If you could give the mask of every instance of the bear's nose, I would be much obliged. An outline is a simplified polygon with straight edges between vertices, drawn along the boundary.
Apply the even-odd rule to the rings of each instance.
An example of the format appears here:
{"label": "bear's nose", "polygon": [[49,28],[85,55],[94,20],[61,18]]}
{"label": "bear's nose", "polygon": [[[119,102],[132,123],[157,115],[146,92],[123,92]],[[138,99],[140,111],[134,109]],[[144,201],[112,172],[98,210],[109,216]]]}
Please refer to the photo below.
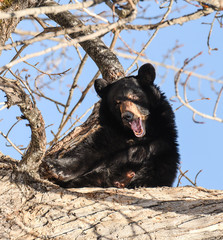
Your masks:
{"label": "bear's nose", "polygon": [[122,118],[129,122],[133,120],[134,114],[128,111],[126,113],[125,111],[122,115]]}

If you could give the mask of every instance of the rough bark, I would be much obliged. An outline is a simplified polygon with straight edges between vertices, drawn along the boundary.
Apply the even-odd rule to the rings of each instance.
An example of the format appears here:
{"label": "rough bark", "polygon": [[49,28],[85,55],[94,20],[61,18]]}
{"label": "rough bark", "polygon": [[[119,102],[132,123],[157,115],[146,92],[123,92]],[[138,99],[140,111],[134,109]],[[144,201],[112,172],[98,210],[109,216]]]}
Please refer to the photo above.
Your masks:
{"label": "rough bark", "polygon": [[[12,1],[0,1],[0,10],[6,12],[11,12],[20,10],[24,9],[38,6],[43,1],[31,0],[16,0]],[[4,45],[6,41],[7,41],[11,34],[15,29],[17,25],[22,19],[20,18],[12,18],[10,19],[6,19],[0,20],[0,45]],[[1,52],[0,50],[0,54],[1,56]]]}
{"label": "rough bark", "polygon": [[[131,190],[109,188],[111,189],[89,188],[66,190],[44,183],[37,183],[30,185],[25,185],[20,182],[16,182],[8,165],[14,166],[13,162],[5,164],[6,159],[0,162],[1,171],[0,169],[0,212],[0,239],[4,240],[7,239],[29,239],[63,239],[67,240],[72,239],[146,239],[172,240],[174,239],[181,240],[222,239],[223,233],[223,191],[212,190],[208,190],[201,188],[185,187],[173,188],[144,188]],[[7,169],[3,168],[7,165]]]}
{"label": "rough bark", "polygon": [[39,177],[37,173],[37,169],[38,169],[46,149],[46,143],[45,124],[42,116],[40,112],[36,106],[35,101],[32,101],[28,94],[26,94],[20,83],[18,81],[0,77],[0,89],[6,93],[7,99],[6,104],[8,108],[14,105],[18,106],[23,114],[21,118],[28,120],[31,131],[31,140],[28,148],[19,164],[22,171],[26,171],[33,177]]}

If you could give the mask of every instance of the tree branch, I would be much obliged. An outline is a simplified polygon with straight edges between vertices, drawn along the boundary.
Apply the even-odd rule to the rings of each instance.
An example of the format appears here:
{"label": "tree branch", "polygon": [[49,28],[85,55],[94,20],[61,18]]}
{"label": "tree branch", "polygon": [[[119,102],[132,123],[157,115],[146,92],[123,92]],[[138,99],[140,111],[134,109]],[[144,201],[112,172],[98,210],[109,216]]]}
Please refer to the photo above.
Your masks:
{"label": "tree branch", "polygon": [[[155,65],[156,66],[160,66],[164,68],[173,70],[175,72],[181,71],[179,70],[181,69],[173,65],[169,65],[164,63],[145,58],[146,57],[139,57],[139,59],[138,60],[144,63],[151,63]],[[209,81],[213,83],[216,83],[223,84],[223,80],[214,78],[208,75],[204,75],[197,73],[193,71],[184,70],[184,74],[189,75],[187,74],[191,74],[191,76],[193,76],[199,79],[203,79]],[[118,51],[114,51],[115,54],[120,57],[127,59],[135,59],[136,57],[136,56],[132,54],[128,54]]]}
{"label": "tree branch", "polygon": [[[37,16],[41,14],[46,14],[53,13],[55,14],[63,12],[69,10],[81,9],[93,6],[94,5],[103,2],[103,0],[91,0],[86,2],[73,4],[57,5],[52,6],[47,4],[49,6],[44,6],[36,8],[32,8],[15,11],[10,11],[6,13],[1,13],[0,18],[1,19],[19,18],[24,17],[28,15]],[[44,4],[46,4],[42,2],[47,2],[45,1],[40,1]],[[47,1],[48,3],[51,1]]]}
{"label": "tree branch", "polygon": [[[215,10],[219,11],[223,10],[223,1],[221,0],[195,0],[203,6],[205,7],[209,7],[214,9]],[[186,2],[195,2],[192,0],[186,0]]]}
{"label": "tree branch", "polygon": [[[9,2],[7,7],[5,8],[0,8],[1,10],[0,13],[0,23],[0,46],[4,44],[10,36],[11,34],[15,29],[18,23],[20,22],[21,18],[19,17],[14,17],[16,16],[12,14],[18,11],[33,7],[38,6],[42,3],[42,0],[41,1],[35,0],[16,0],[14,1],[7,1]],[[6,15],[9,15],[10,17],[6,19],[3,18],[5,17],[2,17]],[[0,7],[3,3],[0,2]],[[1,56],[1,52],[0,50],[0,54]]]}
{"label": "tree branch", "polygon": [[[185,66],[195,58],[201,54],[201,52],[194,57],[188,60],[185,60],[184,64],[181,68],[177,73],[175,76],[174,82],[175,84],[175,92],[176,96],[183,105],[189,109],[194,113],[194,116],[197,115],[208,119],[217,121],[223,123],[223,119],[218,117],[216,117],[215,113],[215,109],[213,115],[213,116],[206,114],[203,113],[197,110],[193,107],[190,104],[187,100],[187,98],[183,99],[182,98],[179,93],[179,89],[178,87],[181,75],[184,71]],[[216,103],[217,104],[215,108],[216,108],[218,104],[218,99]],[[221,95],[221,91],[219,94],[219,99]],[[184,95],[185,97],[185,94]]]}
{"label": "tree branch", "polygon": [[[155,30],[154,32],[147,43],[144,46],[137,56],[132,63],[128,68],[126,71],[126,73],[129,71],[138,60],[139,58],[147,48],[150,44],[157,34],[160,28],[159,29],[159,25]],[[167,17],[171,11],[173,3],[174,0],[170,0],[170,2],[168,8],[166,12],[162,18],[160,22],[162,23]]]}
{"label": "tree branch", "polygon": [[21,86],[18,82],[7,78],[0,77],[0,89],[6,93],[7,99],[6,103],[8,108],[14,105],[18,105],[23,115],[23,118],[28,120],[32,132],[31,136],[31,140],[28,148],[19,164],[22,170],[26,170],[31,175],[38,178],[37,172],[43,156],[45,152],[46,146],[45,126],[44,121],[40,112],[33,102],[32,102],[30,98],[25,92]]}
{"label": "tree branch", "polygon": [[200,9],[193,13],[189,14],[187,14],[178,18],[175,18],[168,20],[162,22],[162,21],[156,24],[140,25],[134,25],[128,24],[130,25],[124,25],[124,29],[139,30],[150,30],[158,28],[156,27],[162,28],[167,27],[178,24],[181,25],[182,25],[187,22],[198,19],[204,16],[208,15],[215,11],[211,8],[203,8],[205,9]]}
{"label": "tree branch", "polygon": [[[96,38],[79,43],[86,52],[91,57],[98,67],[102,74],[103,78],[109,81],[112,81],[116,79],[124,76],[124,71],[115,54],[105,45],[101,39],[96,37]],[[83,26],[83,23],[73,15],[67,11],[62,13],[54,14],[47,14],[48,17],[53,20],[61,26],[68,28],[79,26]],[[87,35],[93,33],[90,31],[82,31],[84,32],[74,33],[68,35],[73,39],[79,36]],[[136,15],[134,11],[129,17],[121,21],[121,25],[134,19]],[[59,5],[54,2],[49,2],[51,3],[46,3],[47,5],[54,6]]]}

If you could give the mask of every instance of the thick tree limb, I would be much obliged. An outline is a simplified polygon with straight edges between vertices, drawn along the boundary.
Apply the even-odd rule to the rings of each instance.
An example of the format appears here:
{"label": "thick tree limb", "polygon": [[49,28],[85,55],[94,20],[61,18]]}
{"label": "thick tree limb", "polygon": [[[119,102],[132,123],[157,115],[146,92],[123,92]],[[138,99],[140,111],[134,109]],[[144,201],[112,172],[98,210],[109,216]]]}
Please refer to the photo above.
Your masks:
{"label": "thick tree limb", "polygon": [[200,188],[187,187],[181,188],[144,188],[132,190],[124,189],[111,189],[89,188],[66,190],[52,186],[48,186],[36,183],[34,188],[31,186],[22,185],[9,177],[11,170],[0,168],[0,209],[1,213],[0,218],[1,223],[0,228],[0,239],[54,239],[58,240],[81,239],[131,239],[188,240],[188,238],[195,240],[208,239],[222,239],[223,233],[223,191],[211,190]]}
{"label": "thick tree limb", "polygon": [[6,103],[8,108],[16,104],[20,109],[23,115],[22,117],[28,120],[32,132],[31,135],[31,141],[28,148],[23,157],[20,163],[22,170],[26,170],[34,177],[38,177],[36,174],[40,164],[46,148],[46,143],[45,126],[44,121],[40,112],[36,106],[34,102],[32,102],[29,96],[25,92],[21,86],[17,81],[0,77],[0,89],[6,93],[7,99]]}

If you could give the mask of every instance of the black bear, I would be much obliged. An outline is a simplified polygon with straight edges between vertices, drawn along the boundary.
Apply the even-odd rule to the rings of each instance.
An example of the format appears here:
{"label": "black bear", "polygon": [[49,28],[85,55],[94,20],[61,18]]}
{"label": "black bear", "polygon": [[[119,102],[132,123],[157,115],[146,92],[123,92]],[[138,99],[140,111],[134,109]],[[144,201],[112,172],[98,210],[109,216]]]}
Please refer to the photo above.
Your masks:
{"label": "black bear", "polygon": [[101,98],[99,114],[100,123],[101,127],[80,147],[78,146],[65,154],[62,158],[54,159],[45,159],[43,163],[43,167],[48,169],[48,178],[63,187],[84,187],[88,186],[97,187],[111,187],[126,188],[145,187],[171,186],[176,176],[179,162],[179,157],[177,139],[177,133],[175,125],[174,114],[170,105],[164,95],[154,83],[155,77],[155,68],[150,64],[145,64],[139,68],[138,76],[129,76],[110,84],[105,79],[97,79],[95,82],[95,89],[97,93]]}

